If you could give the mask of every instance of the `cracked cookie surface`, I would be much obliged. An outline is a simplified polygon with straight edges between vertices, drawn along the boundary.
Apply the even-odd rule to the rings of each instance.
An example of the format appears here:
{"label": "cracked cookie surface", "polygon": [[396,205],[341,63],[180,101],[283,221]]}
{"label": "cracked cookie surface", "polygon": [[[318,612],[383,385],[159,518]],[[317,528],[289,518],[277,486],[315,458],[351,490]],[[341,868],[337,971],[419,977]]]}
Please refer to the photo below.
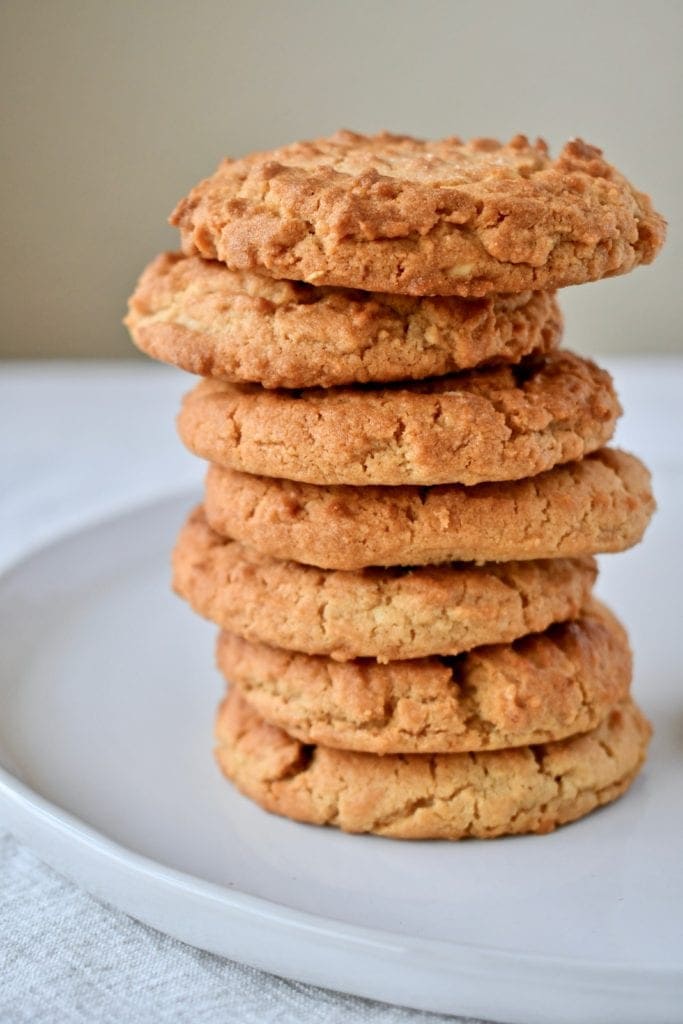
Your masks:
{"label": "cracked cookie surface", "polygon": [[436,564],[457,561],[501,561],[583,556],[626,549],[640,540],[655,509],[648,470],[637,458],[619,450],[604,449],[578,462],[561,466],[531,479],[466,487],[455,485],[428,488],[319,486],[259,477],[211,466],[206,477],[205,504],[206,519],[216,532],[236,539],[262,553],[325,568],[352,570],[368,566]]}
{"label": "cracked cookie surface", "polygon": [[609,441],[621,411],[609,374],[590,362],[571,353],[560,351],[513,366],[487,368],[411,384],[272,392],[256,385],[239,385],[204,379],[185,397],[178,419],[178,433],[189,450],[208,461],[248,473],[316,484],[379,485],[426,485],[511,480],[534,476],[558,464],[579,459]]}
{"label": "cracked cookie surface", "polygon": [[289,650],[328,656],[341,660],[365,657],[384,662],[436,654],[453,655],[480,645],[511,641],[525,634],[542,631],[552,623],[575,618],[588,601],[597,571],[593,558],[442,566],[405,569],[325,570],[265,556],[211,530],[200,507],[193,512],[179,534],[173,554],[173,588],[198,613],[239,636]]}
{"label": "cracked cookie surface", "polygon": [[617,704],[593,731],[556,742],[506,750],[464,754],[375,755],[302,744],[278,727],[268,725],[233,688],[219,709],[216,730],[216,757],[222,771],[246,795],[267,810],[303,822],[335,826],[352,833],[370,832],[394,838],[423,839],[487,838],[525,832],[546,833],[617,798],[629,787],[644,761],[652,728],[631,699]]}
{"label": "cracked cookie surface", "polygon": [[579,140],[568,142],[554,160],[541,140],[532,145],[521,135],[504,145],[487,139],[427,141],[384,133],[372,137],[343,131],[332,136],[222,162],[214,174],[197,185],[172,213],[171,222],[180,228],[184,252],[222,261],[235,270],[256,270],[273,277],[411,295],[450,295],[473,296],[554,288],[623,273],[654,258],[664,241],[665,223],[648,199],[602,158],[602,151]]}
{"label": "cracked cookie surface", "polygon": [[575,621],[562,623],[507,644],[483,646],[454,658],[427,658],[383,664],[367,659],[341,663],[247,641],[223,630],[217,641],[217,661],[220,671],[267,723],[278,726],[303,743],[378,754],[466,752],[500,749],[555,741],[595,728],[615,704],[627,697],[631,679],[631,653],[624,628],[608,610],[596,602]]}
{"label": "cracked cookie surface", "polygon": [[516,362],[530,353],[545,353],[555,348],[561,335],[563,321],[553,292],[496,295],[475,301],[456,298],[422,298],[331,288],[318,288],[304,283],[270,279],[247,271],[235,272],[218,262],[168,252],[156,258],[143,273],[130,301],[126,323],[136,344],[150,356],[199,375],[235,382],[256,382],[270,388],[293,388],[416,379],[444,375],[490,362]]}

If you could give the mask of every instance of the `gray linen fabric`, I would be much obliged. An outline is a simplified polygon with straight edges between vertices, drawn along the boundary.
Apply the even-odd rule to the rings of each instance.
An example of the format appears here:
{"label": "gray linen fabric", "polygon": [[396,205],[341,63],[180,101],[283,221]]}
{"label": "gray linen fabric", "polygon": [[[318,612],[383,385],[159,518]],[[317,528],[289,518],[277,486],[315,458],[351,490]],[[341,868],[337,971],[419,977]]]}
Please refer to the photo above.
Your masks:
{"label": "gray linen fabric", "polygon": [[272,976],[188,947],[92,899],[44,865],[28,850],[6,834],[0,836],[0,880],[2,907],[0,922],[0,1021],[4,1024],[135,1024],[139,1021],[151,1024],[220,1024],[233,1021],[242,1024],[339,1024],[356,1021],[371,1024],[434,1024],[455,1019],[403,1009],[331,992]]}

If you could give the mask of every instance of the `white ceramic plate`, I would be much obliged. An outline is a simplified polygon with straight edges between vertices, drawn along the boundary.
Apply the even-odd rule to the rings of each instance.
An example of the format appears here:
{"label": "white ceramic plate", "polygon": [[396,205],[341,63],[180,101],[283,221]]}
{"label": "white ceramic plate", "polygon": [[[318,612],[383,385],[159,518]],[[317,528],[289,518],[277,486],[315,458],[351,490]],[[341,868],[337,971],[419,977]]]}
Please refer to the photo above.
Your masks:
{"label": "white ceramic plate", "polygon": [[211,757],[213,712],[223,688],[213,668],[213,631],[169,593],[168,551],[191,496],[165,501],[93,527],[34,554],[0,579],[0,701],[0,799],[4,820],[48,862],[92,892],[138,918],[186,942],[282,975],[395,1003],[522,1024],[680,1022],[683,1017],[683,711],[680,681],[680,580],[673,557],[680,543],[674,511],[681,495],[681,472],[674,468],[657,478],[661,512],[642,548],[605,561],[601,590],[630,626],[637,655],[637,693],[658,729],[647,769],[624,800],[550,836],[463,843],[405,843],[303,826],[268,815],[237,794],[218,774]]}

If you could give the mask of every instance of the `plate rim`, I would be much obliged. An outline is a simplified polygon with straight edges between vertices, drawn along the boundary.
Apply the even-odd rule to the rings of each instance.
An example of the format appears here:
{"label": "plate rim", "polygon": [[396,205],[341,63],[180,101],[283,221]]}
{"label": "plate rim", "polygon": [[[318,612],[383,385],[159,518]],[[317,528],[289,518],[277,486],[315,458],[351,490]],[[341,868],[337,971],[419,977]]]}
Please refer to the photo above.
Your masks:
{"label": "plate rim", "polygon": [[298,928],[307,933],[328,932],[333,924],[336,937],[341,932],[348,932],[349,938],[363,945],[393,949],[415,943],[426,949],[443,952],[464,951],[480,955],[491,955],[516,962],[520,959],[550,967],[584,968],[593,973],[607,971],[618,973],[638,970],[664,977],[669,975],[683,979],[683,968],[667,967],[655,963],[635,966],[627,961],[612,960],[596,963],[589,958],[582,958],[520,952],[500,947],[415,937],[326,917],[224,886],[170,866],[129,848],[43,796],[0,764],[0,807],[9,807],[29,815],[71,837],[85,849],[90,848],[112,862],[117,862],[144,877],[151,877],[192,894],[206,897],[240,911],[246,911],[263,918],[294,916]]}

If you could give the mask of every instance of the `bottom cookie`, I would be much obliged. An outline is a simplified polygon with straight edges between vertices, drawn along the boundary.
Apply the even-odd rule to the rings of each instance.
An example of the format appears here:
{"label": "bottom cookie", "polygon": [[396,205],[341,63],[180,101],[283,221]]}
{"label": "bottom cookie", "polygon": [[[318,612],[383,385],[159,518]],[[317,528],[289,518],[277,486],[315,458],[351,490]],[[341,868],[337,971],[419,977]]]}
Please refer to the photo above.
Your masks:
{"label": "bottom cookie", "polygon": [[507,834],[546,833],[619,797],[630,785],[644,761],[652,727],[630,698],[616,705],[597,729],[554,743],[499,751],[469,754],[407,755],[378,756],[302,744],[277,727],[267,725],[236,690],[231,690],[218,711],[216,756],[221,770],[244,794],[269,811],[304,822],[336,826],[347,832],[369,832],[396,838],[421,839],[491,838]]}

